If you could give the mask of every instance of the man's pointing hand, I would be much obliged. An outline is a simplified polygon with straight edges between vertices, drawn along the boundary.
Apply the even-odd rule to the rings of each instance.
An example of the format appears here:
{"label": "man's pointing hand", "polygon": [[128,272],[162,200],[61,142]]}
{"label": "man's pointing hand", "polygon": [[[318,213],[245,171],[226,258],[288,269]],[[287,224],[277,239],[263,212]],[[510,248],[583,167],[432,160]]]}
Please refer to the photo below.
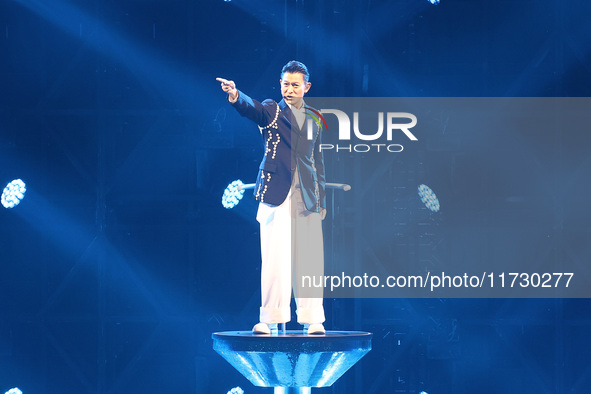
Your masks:
{"label": "man's pointing hand", "polygon": [[230,101],[236,101],[238,94],[234,81],[223,79],[225,78],[219,78],[219,77],[215,79],[220,82],[221,82],[221,87],[224,92],[228,93]]}

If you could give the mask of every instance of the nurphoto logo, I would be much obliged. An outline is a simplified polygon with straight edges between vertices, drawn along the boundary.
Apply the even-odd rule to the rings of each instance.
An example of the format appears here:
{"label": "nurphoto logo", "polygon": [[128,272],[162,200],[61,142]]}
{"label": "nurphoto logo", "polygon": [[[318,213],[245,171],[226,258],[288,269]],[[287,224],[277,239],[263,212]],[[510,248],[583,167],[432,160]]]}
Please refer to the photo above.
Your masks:
{"label": "nurphoto logo", "polygon": [[[377,131],[362,130],[360,126],[359,112],[353,112],[353,119],[352,126],[349,116],[343,111],[336,109],[322,109],[318,111],[310,109],[313,113],[308,113],[312,119],[308,119],[307,124],[307,134],[309,139],[313,138],[313,120],[322,131],[323,127],[328,131],[327,123],[322,114],[327,114],[334,115],[338,123],[338,137],[339,143],[335,144],[323,143],[319,146],[320,151],[333,150],[338,153],[343,151],[361,153],[372,151],[381,152],[389,152],[393,153],[402,152],[404,148],[401,144],[396,143],[392,143],[394,136],[403,133],[410,141],[418,141],[418,138],[409,130],[417,125],[417,117],[411,113],[403,112],[377,112]],[[357,140],[365,143],[353,143]],[[385,129],[385,141],[383,139]],[[352,142],[348,144],[340,142]]]}

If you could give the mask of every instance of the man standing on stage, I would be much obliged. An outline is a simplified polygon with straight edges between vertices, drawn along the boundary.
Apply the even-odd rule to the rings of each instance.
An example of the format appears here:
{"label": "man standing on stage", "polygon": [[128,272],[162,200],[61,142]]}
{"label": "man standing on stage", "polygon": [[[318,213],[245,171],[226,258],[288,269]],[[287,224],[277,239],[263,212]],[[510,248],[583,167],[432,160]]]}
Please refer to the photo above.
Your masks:
{"label": "man standing on stage", "polygon": [[[224,92],[228,93],[228,100],[239,113],[257,124],[262,136],[265,150],[263,159],[260,165],[254,193],[255,199],[259,201],[257,220],[260,224],[262,265],[261,270],[262,305],[260,309],[260,322],[254,326],[253,333],[268,334],[277,329],[277,324],[291,321],[290,305],[292,288],[292,275],[295,282],[303,271],[302,265],[306,264],[306,273],[310,275],[310,268],[317,274],[323,274],[324,258],[321,222],[326,212],[324,163],[320,145],[320,126],[312,121],[307,123],[306,108],[303,98],[310,88],[309,74],[305,65],[297,61],[290,61],[282,68],[280,82],[283,99],[278,103],[269,99],[259,103],[237,89],[233,81],[217,78]],[[297,309],[297,320],[308,334],[324,334],[325,330],[322,324],[325,320],[322,296],[315,293],[313,297],[298,297],[298,287],[294,286]]]}

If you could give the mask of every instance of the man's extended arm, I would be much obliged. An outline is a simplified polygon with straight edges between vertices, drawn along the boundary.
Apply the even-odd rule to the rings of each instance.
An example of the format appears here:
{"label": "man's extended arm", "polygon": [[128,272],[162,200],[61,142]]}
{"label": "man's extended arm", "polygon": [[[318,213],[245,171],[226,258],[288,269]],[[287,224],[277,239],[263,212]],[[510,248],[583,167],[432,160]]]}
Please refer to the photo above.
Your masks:
{"label": "man's extended arm", "polygon": [[270,119],[274,117],[276,110],[273,100],[266,100],[262,103],[261,103],[236,89],[235,82],[221,78],[216,78],[216,80],[221,82],[221,86],[223,91],[228,93],[228,100],[241,116],[245,117],[251,120],[261,127],[264,127],[268,125]]}

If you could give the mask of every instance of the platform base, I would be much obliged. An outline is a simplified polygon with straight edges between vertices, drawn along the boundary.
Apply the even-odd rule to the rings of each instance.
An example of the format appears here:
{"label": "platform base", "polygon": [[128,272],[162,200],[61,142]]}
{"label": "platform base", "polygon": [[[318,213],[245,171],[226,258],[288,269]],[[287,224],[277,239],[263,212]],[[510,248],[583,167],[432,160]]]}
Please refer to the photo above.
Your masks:
{"label": "platform base", "polygon": [[313,387],[329,387],[367,353],[371,350],[372,333],[353,331],[328,331],[323,335],[306,335],[299,331],[288,331],[274,335],[256,335],[249,331],[213,333],[212,337],[214,341],[213,349],[221,355],[255,386],[264,387],[275,387],[275,394],[310,393]]}

